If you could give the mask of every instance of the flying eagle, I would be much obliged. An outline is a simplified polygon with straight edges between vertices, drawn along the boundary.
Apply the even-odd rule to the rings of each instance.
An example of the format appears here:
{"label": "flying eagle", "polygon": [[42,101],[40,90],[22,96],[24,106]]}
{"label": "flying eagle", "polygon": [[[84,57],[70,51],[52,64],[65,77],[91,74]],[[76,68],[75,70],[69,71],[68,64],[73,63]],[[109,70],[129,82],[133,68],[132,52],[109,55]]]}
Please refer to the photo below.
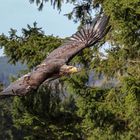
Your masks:
{"label": "flying eagle", "polygon": [[0,93],[0,96],[22,96],[26,95],[32,91],[37,89],[40,85],[48,79],[62,76],[62,75],[74,73],[78,71],[78,68],[77,68],[73,66],[69,66],[67,65],[70,60],[81,51],[85,48],[93,46],[94,44],[98,42],[105,36],[109,29],[107,26],[109,18],[104,15],[98,19],[94,20],[94,22],[90,25],[86,25],[83,27],[69,38],[64,45],[61,46],[56,49],[49,54],[43,62],[39,65],[31,72],[23,76],[16,81],[10,84],[5,90]]}

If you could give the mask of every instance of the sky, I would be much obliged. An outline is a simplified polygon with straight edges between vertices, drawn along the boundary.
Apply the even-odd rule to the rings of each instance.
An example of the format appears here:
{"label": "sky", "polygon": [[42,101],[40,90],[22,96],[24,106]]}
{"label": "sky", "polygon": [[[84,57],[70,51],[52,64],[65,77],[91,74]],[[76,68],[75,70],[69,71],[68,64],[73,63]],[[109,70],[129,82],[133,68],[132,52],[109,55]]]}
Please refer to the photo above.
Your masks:
{"label": "sky", "polygon": [[[67,4],[66,4],[62,7],[62,11],[59,13],[60,12],[55,9],[55,11],[52,6],[48,3],[44,5],[43,11],[38,11],[38,10],[35,4],[31,4],[30,5],[29,0],[8,0],[4,1],[1,1],[0,8],[0,20],[1,18],[0,25],[0,34],[5,33],[3,34],[8,35],[8,30],[9,32],[10,28],[16,29],[19,35],[21,34],[21,30],[22,28],[26,28],[27,24],[32,25],[33,25],[33,22],[37,22],[38,27],[42,27],[43,31],[45,31],[45,34],[50,35],[52,35],[62,37],[66,37],[70,36],[76,31],[78,24],[76,24],[72,21],[68,20],[64,15],[72,10],[72,6]],[[3,53],[3,51],[1,48],[0,51],[0,57]]]}

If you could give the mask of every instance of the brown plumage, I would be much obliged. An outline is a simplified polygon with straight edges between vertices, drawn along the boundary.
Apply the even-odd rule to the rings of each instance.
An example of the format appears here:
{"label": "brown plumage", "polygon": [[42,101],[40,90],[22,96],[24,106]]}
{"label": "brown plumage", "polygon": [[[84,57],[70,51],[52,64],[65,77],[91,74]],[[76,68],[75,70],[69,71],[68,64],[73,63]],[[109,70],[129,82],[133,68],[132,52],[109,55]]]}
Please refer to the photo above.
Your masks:
{"label": "brown plumage", "polygon": [[31,72],[26,75],[25,75],[19,79],[8,86],[4,91],[0,93],[0,96],[16,96],[14,95],[21,96],[26,95],[26,94],[31,92],[32,90],[36,90],[43,82],[50,78],[54,78],[54,79],[59,76],[72,73],[77,72],[77,68],[72,66],[67,66],[68,62],[78,53],[84,49],[84,48],[92,46],[104,37],[107,32],[108,32],[109,28],[107,28],[108,20],[110,19],[106,16],[102,16],[101,18],[96,21],[94,21],[94,24],[83,27],[68,39],[67,42],[50,53],[46,59]]}

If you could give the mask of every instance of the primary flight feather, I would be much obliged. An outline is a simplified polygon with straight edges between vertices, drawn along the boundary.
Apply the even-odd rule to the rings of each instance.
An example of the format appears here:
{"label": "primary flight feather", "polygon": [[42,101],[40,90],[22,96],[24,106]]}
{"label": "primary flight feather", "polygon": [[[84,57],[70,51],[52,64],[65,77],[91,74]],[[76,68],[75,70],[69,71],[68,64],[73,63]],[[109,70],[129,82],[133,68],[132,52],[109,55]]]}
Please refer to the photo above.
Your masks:
{"label": "primary flight feather", "polygon": [[33,90],[35,90],[45,81],[50,78],[54,78],[63,75],[72,73],[77,72],[77,68],[72,66],[67,65],[70,60],[78,53],[87,47],[91,47],[105,36],[109,29],[107,26],[109,18],[105,15],[100,18],[99,19],[94,21],[94,23],[89,26],[90,25],[85,25],[85,27],[83,27],[68,39],[66,43],[53,51],[48,55],[46,59],[31,72],[21,77],[21,78],[14,82],[9,85],[4,91],[0,93],[0,96],[21,96],[25,95],[29,93]]}

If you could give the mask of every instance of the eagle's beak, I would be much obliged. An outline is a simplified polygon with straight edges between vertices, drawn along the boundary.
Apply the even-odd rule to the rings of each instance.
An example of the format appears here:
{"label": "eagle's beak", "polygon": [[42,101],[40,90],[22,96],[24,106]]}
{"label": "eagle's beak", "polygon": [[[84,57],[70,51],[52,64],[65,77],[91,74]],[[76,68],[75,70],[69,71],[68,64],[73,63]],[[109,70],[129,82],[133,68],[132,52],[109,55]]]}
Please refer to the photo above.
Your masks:
{"label": "eagle's beak", "polygon": [[69,68],[69,73],[77,73],[79,71],[78,68],[74,67],[73,66],[70,70]]}

